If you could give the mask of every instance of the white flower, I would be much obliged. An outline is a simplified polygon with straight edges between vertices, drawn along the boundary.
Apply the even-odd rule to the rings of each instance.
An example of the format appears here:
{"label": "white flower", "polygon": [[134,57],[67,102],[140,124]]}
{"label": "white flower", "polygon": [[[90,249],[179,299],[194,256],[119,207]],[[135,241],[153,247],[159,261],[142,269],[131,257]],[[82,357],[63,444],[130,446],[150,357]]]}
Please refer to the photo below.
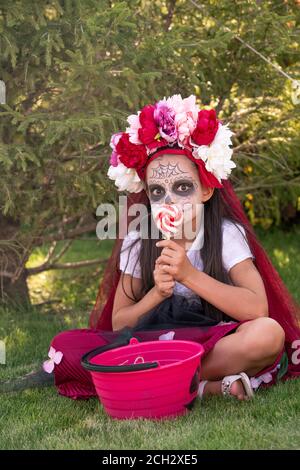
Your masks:
{"label": "white flower", "polygon": [[115,185],[118,187],[118,191],[122,191],[126,190],[132,193],[138,193],[144,189],[144,183],[139,177],[135,169],[126,167],[123,163],[119,162],[117,166],[110,165],[108,170],[107,175],[110,179],[115,181]]}
{"label": "white flower", "polygon": [[159,340],[173,340],[174,336],[175,336],[175,332],[174,331],[170,331],[170,332],[163,334],[160,336],[159,335]]}
{"label": "white flower", "polygon": [[121,132],[119,132],[114,134],[111,136],[110,143],[110,147],[114,150],[112,151],[116,151],[116,147],[123,133]]}
{"label": "white flower", "polygon": [[193,156],[197,159],[201,159],[205,162],[205,166],[208,171],[214,174],[214,175],[221,183],[221,179],[227,179],[233,169],[237,166],[231,159],[234,150],[229,146],[232,144],[230,136],[234,133],[225,125],[219,124],[218,130],[212,143],[208,146],[204,145],[198,146],[190,140],[190,144],[194,147],[193,152]]}
{"label": "white flower", "polygon": [[300,103],[300,82],[296,80],[293,80],[292,85],[292,91],[291,98],[294,105],[296,105]]}
{"label": "white flower", "polygon": [[139,110],[137,115],[130,115],[127,119],[127,120],[130,125],[131,126],[126,128],[126,133],[130,134],[129,135],[129,141],[134,144],[142,144],[142,143],[139,138],[138,134],[138,130],[142,127],[139,118],[139,114],[142,112],[140,111]]}
{"label": "white flower", "polygon": [[50,359],[43,362],[43,367],[44,371],[48,373],[52,373],[54,369],[55,365],[60,363],[62,359],[63,355],[63,353],[59,351],[57,351],[51,346],[48,353],[48,356]]}

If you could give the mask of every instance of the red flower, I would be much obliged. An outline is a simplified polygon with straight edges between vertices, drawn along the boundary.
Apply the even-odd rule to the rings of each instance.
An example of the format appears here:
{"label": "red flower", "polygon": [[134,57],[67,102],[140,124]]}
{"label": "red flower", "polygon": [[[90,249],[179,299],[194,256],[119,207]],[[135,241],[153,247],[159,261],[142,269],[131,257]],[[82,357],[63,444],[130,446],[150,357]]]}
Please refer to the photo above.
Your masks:
{"label": "red flower", "polygon": [[209,110],[201,110],[198,114],[197,125],[194,131],[191,136],[192,140],[198,145],[209,145],[213,141],[218,129],[219,123],[218,118],[217,120],[215,109]]}
{"label": "red flower", "polygon": [[141,142],[146,145],[151,150],[168,144],[168,142],[160,136],[159,131],[154,119],[154,114],[155,106],[151,105],[147,105],[140,111],[139,118],[141,126],[138,130],[138,135]]}
{"label": "red flower", "polygon": [[146,164],[147,158],[147,154],[146,149],[144,145],[138,145],[134,144],[129,141],[129,134],[123,133],[116,147],[116,151],[119,156],[120,161],[129,168],[140,168]]}

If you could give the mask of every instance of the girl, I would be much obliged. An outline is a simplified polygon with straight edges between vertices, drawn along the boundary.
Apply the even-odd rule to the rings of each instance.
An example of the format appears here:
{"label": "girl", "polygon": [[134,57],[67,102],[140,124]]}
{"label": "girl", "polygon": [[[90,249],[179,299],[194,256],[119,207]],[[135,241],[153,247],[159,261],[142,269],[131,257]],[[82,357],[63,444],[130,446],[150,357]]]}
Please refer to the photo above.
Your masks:
{"label": "girl", "polygon": [[[128,116],[129,127],[124,131],[114,135],[111,140],[112,154],[108,174],[120,191],[126,190],[128,195],[127,211],[121,222],[122,231],[130,226],[130,208],[137,203],[143,203],[147,209],[147,222],[152,222],[156,207],[162,204],[179,207],[191,220],[195,234],[187,240],[185,233],[178,239],[162,240],[162,232],[154,238],[149,223],[147,237],[142,237],[142,230],[129,230],[124,240],[118,237],[104,275],[90,320],[90,328],[60,332],[51,342],[50,358],[44,365],[44,369],[55,376],[55,383],[60,394],[73,398],[87,398],[96,394],[90,375],[80,364],[81,356],[90,350],[125,337],[135,336],[141,341],[172,339],[183,339],[200,342],[204,347],[198,395],[201,399],[208,394],[221,394],[242,400],[253,397],[253,391],[273,385],[280,379],[284,380],[300,376],[300,370],[297,349],[300,332],[297,324],[298,308],[256,237],[228,178],[235,165],[231,160],[231,131],[217,119],[215,110],[199,110],[193,95],[183,100],[178,94],[152,105],[147,105],[136,115]],[[185,212],[187,202],[191,209],[189,213]]]}

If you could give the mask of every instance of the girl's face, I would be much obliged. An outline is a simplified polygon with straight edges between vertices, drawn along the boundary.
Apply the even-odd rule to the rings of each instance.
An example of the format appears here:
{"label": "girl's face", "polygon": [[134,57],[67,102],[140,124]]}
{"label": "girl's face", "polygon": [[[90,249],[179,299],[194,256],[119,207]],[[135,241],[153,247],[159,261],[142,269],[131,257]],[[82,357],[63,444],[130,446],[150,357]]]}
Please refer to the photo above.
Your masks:
{"label": "girl's face", "polygon": [[198,170],[195,164],[184,155],[179,155],[165,154],[158,157],[148,164],[146,171],[146,191],[152,207],[154,204],[175,204],[181,207],[184,213],[185,220],[194,220],[197,212],[204,202],[210,198],[213,193],[213,188],[202,187],[199,179]]}

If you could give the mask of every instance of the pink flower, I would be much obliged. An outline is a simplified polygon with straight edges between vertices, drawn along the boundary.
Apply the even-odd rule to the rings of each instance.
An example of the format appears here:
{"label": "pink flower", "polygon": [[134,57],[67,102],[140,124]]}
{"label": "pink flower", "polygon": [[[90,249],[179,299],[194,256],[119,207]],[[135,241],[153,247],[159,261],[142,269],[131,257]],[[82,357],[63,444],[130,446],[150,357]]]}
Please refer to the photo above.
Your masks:
{"label": "pink flower", "polygon": [[177,140],[177,132],[175,124],[175,113],[172,109],[167,106],[165,99],[160,101],[155,105],[154,114],[154,120],[158,127],[160,135],[168,142],[173,142]]}
{"label": "pink flower", "polygon": [[50,373],[54,370],[55,365],[59,364],[61,362],[63,355],[63,353],[59,351],[57,351],[51,346],[48,353],[48,356],[50,359],[43,362],[43,368],[45,372]]}
{"label": "pink flower", "polygon": [[123,133],[124,132],[119,132],[117,133],[112,135],[110,142],[110,147],[114,150],[115,150],[119,140],[121,137]]}
{"label": "pink flower", "polygon": [[117,152],[113,151],[112,153],[109,161],[110,165],[114,166],[115,168],[118,164],[118,156]]}
{"label": "pink flower", "polygon": [[118,133],[112,135],[110,142],[110,146],[113,150],[112,154],[111,155],[109,163],[113,166],[117,166],[118,164],[118,155],[116,151],[116,147],[123,133],[122,132],[118,132]]}
{"label": "pink flower", "polygon": [[192,133],[196,127],[199,109],[196,103],[196,99],[195,95],[191,95],[187,98],[183,99],[179,93],[178,95],[174,95],[167,99],[167,105],[174,111],[175,115],[175,123],[178,135],[178,144],[182,147],[187,144],[189,138]]}
{"label": "pink flower", "polygon": [[253,389],[257,389],[260,385],[262,383],[269,383],[272,381],[273,377],[272,378],[272,373],[276,371],[280,368],[280,364],[277,364],[273,369],[257,377],[251,377],[250,380],[251,385]]}

